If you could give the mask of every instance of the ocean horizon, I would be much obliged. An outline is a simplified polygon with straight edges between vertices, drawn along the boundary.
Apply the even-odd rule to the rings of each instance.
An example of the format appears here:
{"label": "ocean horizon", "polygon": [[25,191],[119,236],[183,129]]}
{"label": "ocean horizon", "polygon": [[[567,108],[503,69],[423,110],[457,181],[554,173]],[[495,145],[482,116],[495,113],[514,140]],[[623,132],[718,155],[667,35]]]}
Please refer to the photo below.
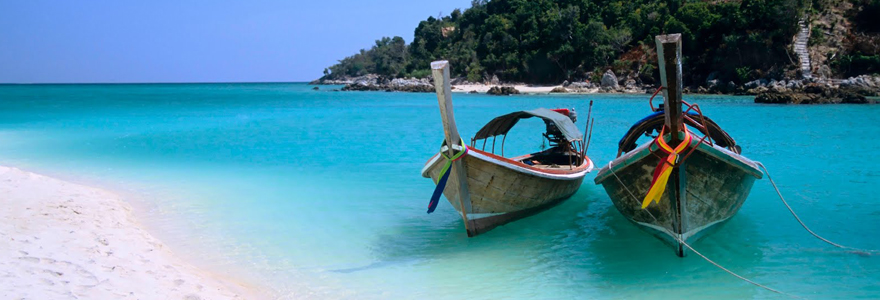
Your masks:
{"label": "ocean horizon", "polygon": [[[221,83],[0,84],[0,164],[97,186],[125,195],[146,227],[179,254],[203,268],[260,285],[279,298],[344,298],[367,299],[408,298],[503,298],[507,299],[618,298],[678,299],[688,297],[731,299],[780,297],[727,274],[696,255],[678,258],[668,245],[626,220],[614,207],[603,189],[592,182],[596,172],[588,174],[577,193],[557,207],[469,239],[459,216],[444,198],[433,215],[424,212],[435,184],[419,175],[426,160],[438,151],[443,133],[434,93],[334,92],[331,85],[314,90],[305,83]],[[764,163],[791,205],[814,231],[835,242],[862,249],[880,249],[880,203],[874,187],[880,186],[880,160],[872,159],[879,142],[870,138],[880,134],[877,105],[765,105],[753,103],[754,96],[684,95],[684,101],[695,102],[742,146],[744,156]],[[766,178],[758,181],[739,213],[712,234],[692,244],[698,251],[737,274],[784,292],[807,298],[873,298],[880,294],[880,259],[837,249],[813,238],[793,219]],[[582,129],[591,100],[595,125],[588,156],[601,168],[617,155],[617,142],[631,124],[649,114],[647,95],[598,94],[582,95],[522,95],[502,97],[453,93],[455,115],[462,137],[469,137],[492,118],[513,111],[537,108],[575,108],[582,118],[575,124]],[[543,122],[526,119],[506,138],[505,153],[522,155],[542,148]]]}

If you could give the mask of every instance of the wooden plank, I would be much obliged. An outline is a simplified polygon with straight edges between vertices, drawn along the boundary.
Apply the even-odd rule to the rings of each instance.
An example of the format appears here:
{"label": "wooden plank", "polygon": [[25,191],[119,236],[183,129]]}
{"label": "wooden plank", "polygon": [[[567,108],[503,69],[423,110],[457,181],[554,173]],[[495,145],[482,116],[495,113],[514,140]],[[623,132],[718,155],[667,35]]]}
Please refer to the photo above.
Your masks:
{"label": "wooden plank", "polygon": [[[445,138],[449,147],[447,155],[451,157],[454,154],[453,145],[458,145],[463,147],[459,133],[455,122],[451,94],[451,88],[448,61],[436,61],[431,63],[433,77],[438,100]],[[467,216],[467,213],[471,211],[471,204],[468,186],[467,173],[466,166],[463,159],[454,162],[452,168],[450,176],[456,175],[457,179],[459,194],[460,211],[469,237],[477,234]]]}

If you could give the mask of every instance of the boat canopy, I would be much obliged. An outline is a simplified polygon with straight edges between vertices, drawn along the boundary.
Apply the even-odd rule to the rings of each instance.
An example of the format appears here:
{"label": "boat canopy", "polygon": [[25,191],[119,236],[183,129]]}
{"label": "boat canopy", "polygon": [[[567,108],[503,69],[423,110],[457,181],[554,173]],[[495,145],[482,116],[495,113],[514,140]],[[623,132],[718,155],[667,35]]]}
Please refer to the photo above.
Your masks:
{"label": "boat canopy", "polygon": [[475,134],[474,140],[484,139],[500,135],[506,135],[511,128],[521,119],[525,119],[533,117],[539,117],[545,121],[554,123],[555,125],[568,141],[583,140],[583,135],[576,127],[569,117],[561,113],[544,108],[539,108],[528,111],[520,111],[511,113],[494,118]]}

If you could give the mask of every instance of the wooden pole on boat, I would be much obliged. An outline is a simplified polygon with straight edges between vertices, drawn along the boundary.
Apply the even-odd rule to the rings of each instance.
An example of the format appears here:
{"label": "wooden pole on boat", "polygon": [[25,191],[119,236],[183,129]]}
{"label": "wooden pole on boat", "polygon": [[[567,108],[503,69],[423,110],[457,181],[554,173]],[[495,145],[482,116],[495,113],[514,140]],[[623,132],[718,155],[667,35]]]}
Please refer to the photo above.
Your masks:
{"label": "wooden pole on boat", "polygon": [[681,53],[681,34],[670,34],[656,36],[657,51],[661,78],[661,83],[664,87],[663,92],[664,99],[665,121],[666,126],[670,129],[671,134],[671,146],[676,146],[681,139],[679,137],[677,133],[682,130],[682,76]]}
{"label": "wooden pole on boat", "polygon": [[584,139],[582,144],[581,155],[583,161],[586,157],[586,152],[588,148],[591,135],[592,128],[591,119],[592,121],[591,115],[593,103],[593,100],[590,100],[587,118],[585,123]]}
{"label": "wooden pole on boat", "polygon": [[[451,88],[448,61],[436,61],[431,63],[433,77],[439,104],[446,142],[449,147],[447,155],[451,157],[455,154],[452,145],[458,145],[464,147],[467,145],[461,145],[461,139],[455,122],[451,97]],[[453,162],[450,172],[450,177],[455,176],[449,180],[451,184],[453,179],[457,179],[458,186],[452,187],[458,189],[460,208],[461,213],[468,236],[471,237],[477,235],[473,222],[468,219],[467,214],[471,209],[471,204],[467,180],[467,172],[465,168],[464,158]]]}
{"label": "wooden pole on boat", "polygon": [[[670,138],[670,146],[674,147],[681,143],[681,138],[679,134],[684,128],[682,116],[682,85],[681,42],[681,34],[656,35],[656,42],[661,79],[663,88],[665,119],[665,125],[669,128]],[[676,251],[678,256],[685,256],[683,229],[687,228],[688,220],[686,208],[686,185],[687,181],[684,164],[678,164],[671,172],[667,187],[671,208],[674,215],[672,219],[673,234],[677,235],[678,243]]]}

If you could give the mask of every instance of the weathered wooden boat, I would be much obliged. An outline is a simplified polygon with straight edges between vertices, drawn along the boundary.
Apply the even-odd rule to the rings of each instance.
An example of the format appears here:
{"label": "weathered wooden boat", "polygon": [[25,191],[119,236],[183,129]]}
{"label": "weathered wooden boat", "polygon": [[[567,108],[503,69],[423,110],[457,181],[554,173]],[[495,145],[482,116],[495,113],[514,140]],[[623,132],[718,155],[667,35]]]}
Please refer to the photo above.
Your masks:
{"label": "weathered wooden boat", "polygon": [[[587,146],[583,135],[574,124],[576,116],[573,110],[563,109],[554,110],[542,109],[515,112],[495,118],[476,133],[468,147],[461,138],[456,127],[450,93],[448,62],[444,61],[432,62],[433,73],[444,130],[445,140],[440,152],[429,159],[422,170],[422,176],[433,180],[438,185],[428,209],[429,214],[437,205],[441,192],[462,217],[468,236],[475,236],[507,223],[536,213],[551,207],[572,196],[581,186],[584,175],[593,170],[593,162],[585,155]],[[503,149],[508,131],[520,120],[534,117],[542,119],[548,128],[544,136],[551,146],[547,150],[510,158],[504,157]],[[495,154],[495,140],[501,135],[501,154]],[[491,150],[486,152],[486,141],[492,138]],[[483,144],[480,150],[476,145],[481,139]]]}
{"label": "weathered wooden boat", "polygon": [[[664,104],[653,113],[635,124],[620,141],[617,158],[599,170],[595,182],[603,186],[617,209],[628,219],[660,237],[672,245],[679,256],[685,256],[690,241],[695,241],[715,227],[732,217],[741,207],[748,196],[755,180],[764,177],[756,163],[741,155],[741,149],[731,137],[714,122],[703,114],[698,105],[681,101],[681,42],[679,34],[657,36],[657,49],[659,57]],[[636,142],[640,137],[658,132],[651,142],[636,147]]]}

